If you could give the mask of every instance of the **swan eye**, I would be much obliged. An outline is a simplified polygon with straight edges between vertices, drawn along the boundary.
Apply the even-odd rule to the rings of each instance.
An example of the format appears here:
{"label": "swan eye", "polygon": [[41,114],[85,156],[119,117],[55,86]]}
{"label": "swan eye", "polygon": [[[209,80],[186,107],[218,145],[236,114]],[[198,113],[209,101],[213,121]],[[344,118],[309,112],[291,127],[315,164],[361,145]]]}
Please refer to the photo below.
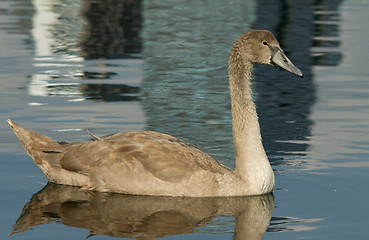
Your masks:
{"label": "swan eye", "polygon": [[269,44],[265,41],[261,42],[264,44],[262,45],[267,45]]}

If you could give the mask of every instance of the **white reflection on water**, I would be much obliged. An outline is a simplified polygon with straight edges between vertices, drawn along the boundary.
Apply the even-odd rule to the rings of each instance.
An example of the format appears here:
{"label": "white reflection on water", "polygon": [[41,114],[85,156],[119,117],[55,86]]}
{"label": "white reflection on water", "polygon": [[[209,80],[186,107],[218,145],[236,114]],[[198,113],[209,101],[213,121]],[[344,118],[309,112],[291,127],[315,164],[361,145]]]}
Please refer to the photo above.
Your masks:
{"label": "white reflection on water", "polygon": [[[34,61],[42,61],[46,62],[45,65],[48,62],[52,62],[54,61],[59,62],[68,61],[73,62],[77,62],[84,61],[84,58],[77,56],[67,54],[63,54],[59,56],[52,55],[54,56],[46,55],[38,55],[38,56],[33,58]],[[52,47],[50,46],[48,46],[49,50],[48,54],[52,54],[50,49],[52,49]],[[34,66],[43,66],[41,62],[40,65],[36,65],[39,63],[35,63]],[[50,36],[50,41],[53,40]],[[35,41],[38,41],[37,37]]]}
{"label": "white reflection on water", "polygon": [[314,223],[319,222],[325,220],[320,218],[314,219],[304,219],[289,217],[272,217],[270,225],[268,229],[269,232],[295,231],[297,232],[302,231],[307,231],[316,230],[319,228],[316,224],[313,226],[303,224],[305,223]]}
{"label": "white reflection on water", "polygon": [[[81,93],[78,89],[79,84],[77,83],[49,83],[50,77],[50,75],[46,74],[33,74],[32,77],[31,81],[28,86],[28,93],[29,95],[38,96],[61,95],[76,95],[76,94],[80,95]],[[62,87],[56,90],[58,91],[49,90],[52,89],[56,89],[54,88],[58,86]]]}
{"label": "white reflection on water", "polygon": [[[323,24],[337,24],[337,17],[341,20],[338,28],[340,32],[339,36],[335,36],[332,40],[340,42],[339,48],[333,47],[333,51],[341,52],[342,57],[338,66],[334,67],[327,65],[323,65],[314,67],[315,75],[320,98],[315,107],[311,117],[315,123],[313,127],[313,137],[310,141],[311,149],[308,153],[309,161],[302,167],[307,170],[317,170],[319,173],[321,169],[348,168],[369,168],[369,112],[368,108],[369,96],[368,92],[369,86],[369,72],[367,67],[363,67],[363,63],[369,61],[369,57],[367,51],[363,51],[360,42],[368,37],[367,14],[369,1],[361,4],[345,2],[341,8],[342,14],[338,15],[334,20],[323,22]],[[326,46],[324,52],[332,48]]]}
{"label": "white reflection on water", "polygon": [[52,4],[41,0],[33,0],[33,5],[36,11],[33,17],[33,27],[32,32],[33,38],[35,42],[35,56],[48,56],[52,54],[51,47],[55,42],[50,38],[50,30],[52,30],[52,25],[57,23],[59,15],[54,13],[52,10]]}
{"label": "white reflection on water", "polygon": [[[86,21],[91,14],[100,14],[108,9],[96,8],[95,2],[66,0],[58,1],[33,0],[34,9],[32,31],[34,50],[33,66],[38,72],[29,76],[31,80],[28,85],[28,94],[32,96],[52,96],[73,97],[78,96],[77,100],[66,102],[76,102],[89,99],[107,101],[115,100],[119,101],[130,101],[138,99],[138,86],[142,79],[142,73],[141,69],[142,63],[138,55],[134,55],[134,59],[100,60],[100,64],[86,60],[80,55],[83,50],[88,55],[88,50],[95,51],[90,45],[96,44],[97,51],[105,53],[104,46],[117,42],[119,48],[124,48],[124,44],[119,45],[119,43],[129,42],[129,39],[114,39],[117,35],[101,36],[95,31],[105,31],[104,23],[119,33],[121,27],[119,20],[109,20],[106,24],[102,19],[96,27],[90,22]],[[124,77],[127,87],[122,85],[122,79],[118,79],[118,73]],[[124,29],[134,26],[124,25]],[[87,45],[87,49],[81,50],[84,45]],[[111,98],[106,94],[115,95]],[[106,58],[103,54],[99,57]],[[125,6],[123,1],[121,7]],[[105,39],[106,43],[100,40]],[[92,12],[97,9],[97,13]],[[86,43],[83,41],[91,41]]]}
{"label": "white reflection on water", "polygon": [[[78,34],[81,30],[83,22],[79,15],[79,10],[82,4],[82,1],[65,0],[57,1],[33,0],[32,2],[35,12],[33,16],[32,35],[34,43],[35,56],[53,56],[56,52],[67,49],[78,51],[77,44]],[[78,56],[77,59],[81,59]]]}

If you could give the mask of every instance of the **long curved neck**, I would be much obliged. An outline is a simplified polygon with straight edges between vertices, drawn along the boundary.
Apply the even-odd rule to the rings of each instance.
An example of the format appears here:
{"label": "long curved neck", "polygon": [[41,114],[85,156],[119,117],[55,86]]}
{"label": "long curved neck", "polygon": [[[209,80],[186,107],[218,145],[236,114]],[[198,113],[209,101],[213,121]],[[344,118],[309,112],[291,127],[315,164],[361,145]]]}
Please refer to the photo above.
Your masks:
{"label": "long curved neck", "polygon": [[[267,180],[263,178],[271,178],[272,171],[263,146],[261,137],[260,130],[256,109],[252,97],[252,92],[250,84],[250,77],[253,64],[249,61],[244,61],[236,44],[232,50],[229,61],[229,74],[232,109],[233,131],[234,142],[236,162],[236,166],[235,173],[238,175],[251,181],[255,181],[255,178],[261,180],[261,182],[268,181],[272,181],[271,179]],[[273,185],[274,183],[274,176],[273,178]]]}

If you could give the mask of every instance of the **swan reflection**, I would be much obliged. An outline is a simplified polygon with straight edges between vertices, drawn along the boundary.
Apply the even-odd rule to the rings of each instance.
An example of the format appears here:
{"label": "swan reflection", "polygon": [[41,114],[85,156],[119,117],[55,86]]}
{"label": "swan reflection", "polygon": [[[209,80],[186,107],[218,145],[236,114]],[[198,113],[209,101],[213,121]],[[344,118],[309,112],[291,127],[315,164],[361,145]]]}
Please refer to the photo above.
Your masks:
{"label": "swan reflection", "polygon": [[154,239],[166,236],[198,232],[203,227],[215,217],[225,215],[235,215],[235,230],[234,239],[261,239],[269,224],[274,207],[274,198],[272,194],[252,197],[214,198],[194,198],[138,196],[82,191],[77,187],[59,185],[48,183],[42,190],[35,194],[25,206],[19,218],[14,226],[11,234],[27,231],[34,226],[54,222],[61,223],[67,226],[86,229],[90,231],[90,235],[106,235],[112,237],[122,237],[138,239]]}

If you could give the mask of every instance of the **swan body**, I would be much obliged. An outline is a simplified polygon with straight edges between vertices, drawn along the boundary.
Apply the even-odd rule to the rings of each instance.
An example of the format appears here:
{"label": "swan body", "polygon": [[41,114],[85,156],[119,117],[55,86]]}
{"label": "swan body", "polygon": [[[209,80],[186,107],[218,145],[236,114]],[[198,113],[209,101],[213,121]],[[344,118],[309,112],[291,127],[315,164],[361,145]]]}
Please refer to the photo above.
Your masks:
{"label": "swan body", "polygon": [[114,192],[139,195],[174,196],[205,197],[258,195],[271,192],[275,184],[274,175],[261,141],[260,129],[254,104],[252,100],[250,81],[251,67],[256,63],[272,65],[276,65],[301,77],[301,71],[293,65],[283,52],[274,36],[267,30],[251,30],[241,35],[236,41],[232,49],[229,60],[229,74],[232,108],[233,132],[235,149],[236,167],[234,171],[216,161],[209,155],[197,147],[180,139],[161,133],[148,131],[120,133],[102,137],[97,137],[93,135],[93,139],[83,142],[58,142],[44,135],[21,127],[12,121],[8,121],[27,153],[46,176],[50,182],[61,184],[79,186],[83,189],[105,192]]}

